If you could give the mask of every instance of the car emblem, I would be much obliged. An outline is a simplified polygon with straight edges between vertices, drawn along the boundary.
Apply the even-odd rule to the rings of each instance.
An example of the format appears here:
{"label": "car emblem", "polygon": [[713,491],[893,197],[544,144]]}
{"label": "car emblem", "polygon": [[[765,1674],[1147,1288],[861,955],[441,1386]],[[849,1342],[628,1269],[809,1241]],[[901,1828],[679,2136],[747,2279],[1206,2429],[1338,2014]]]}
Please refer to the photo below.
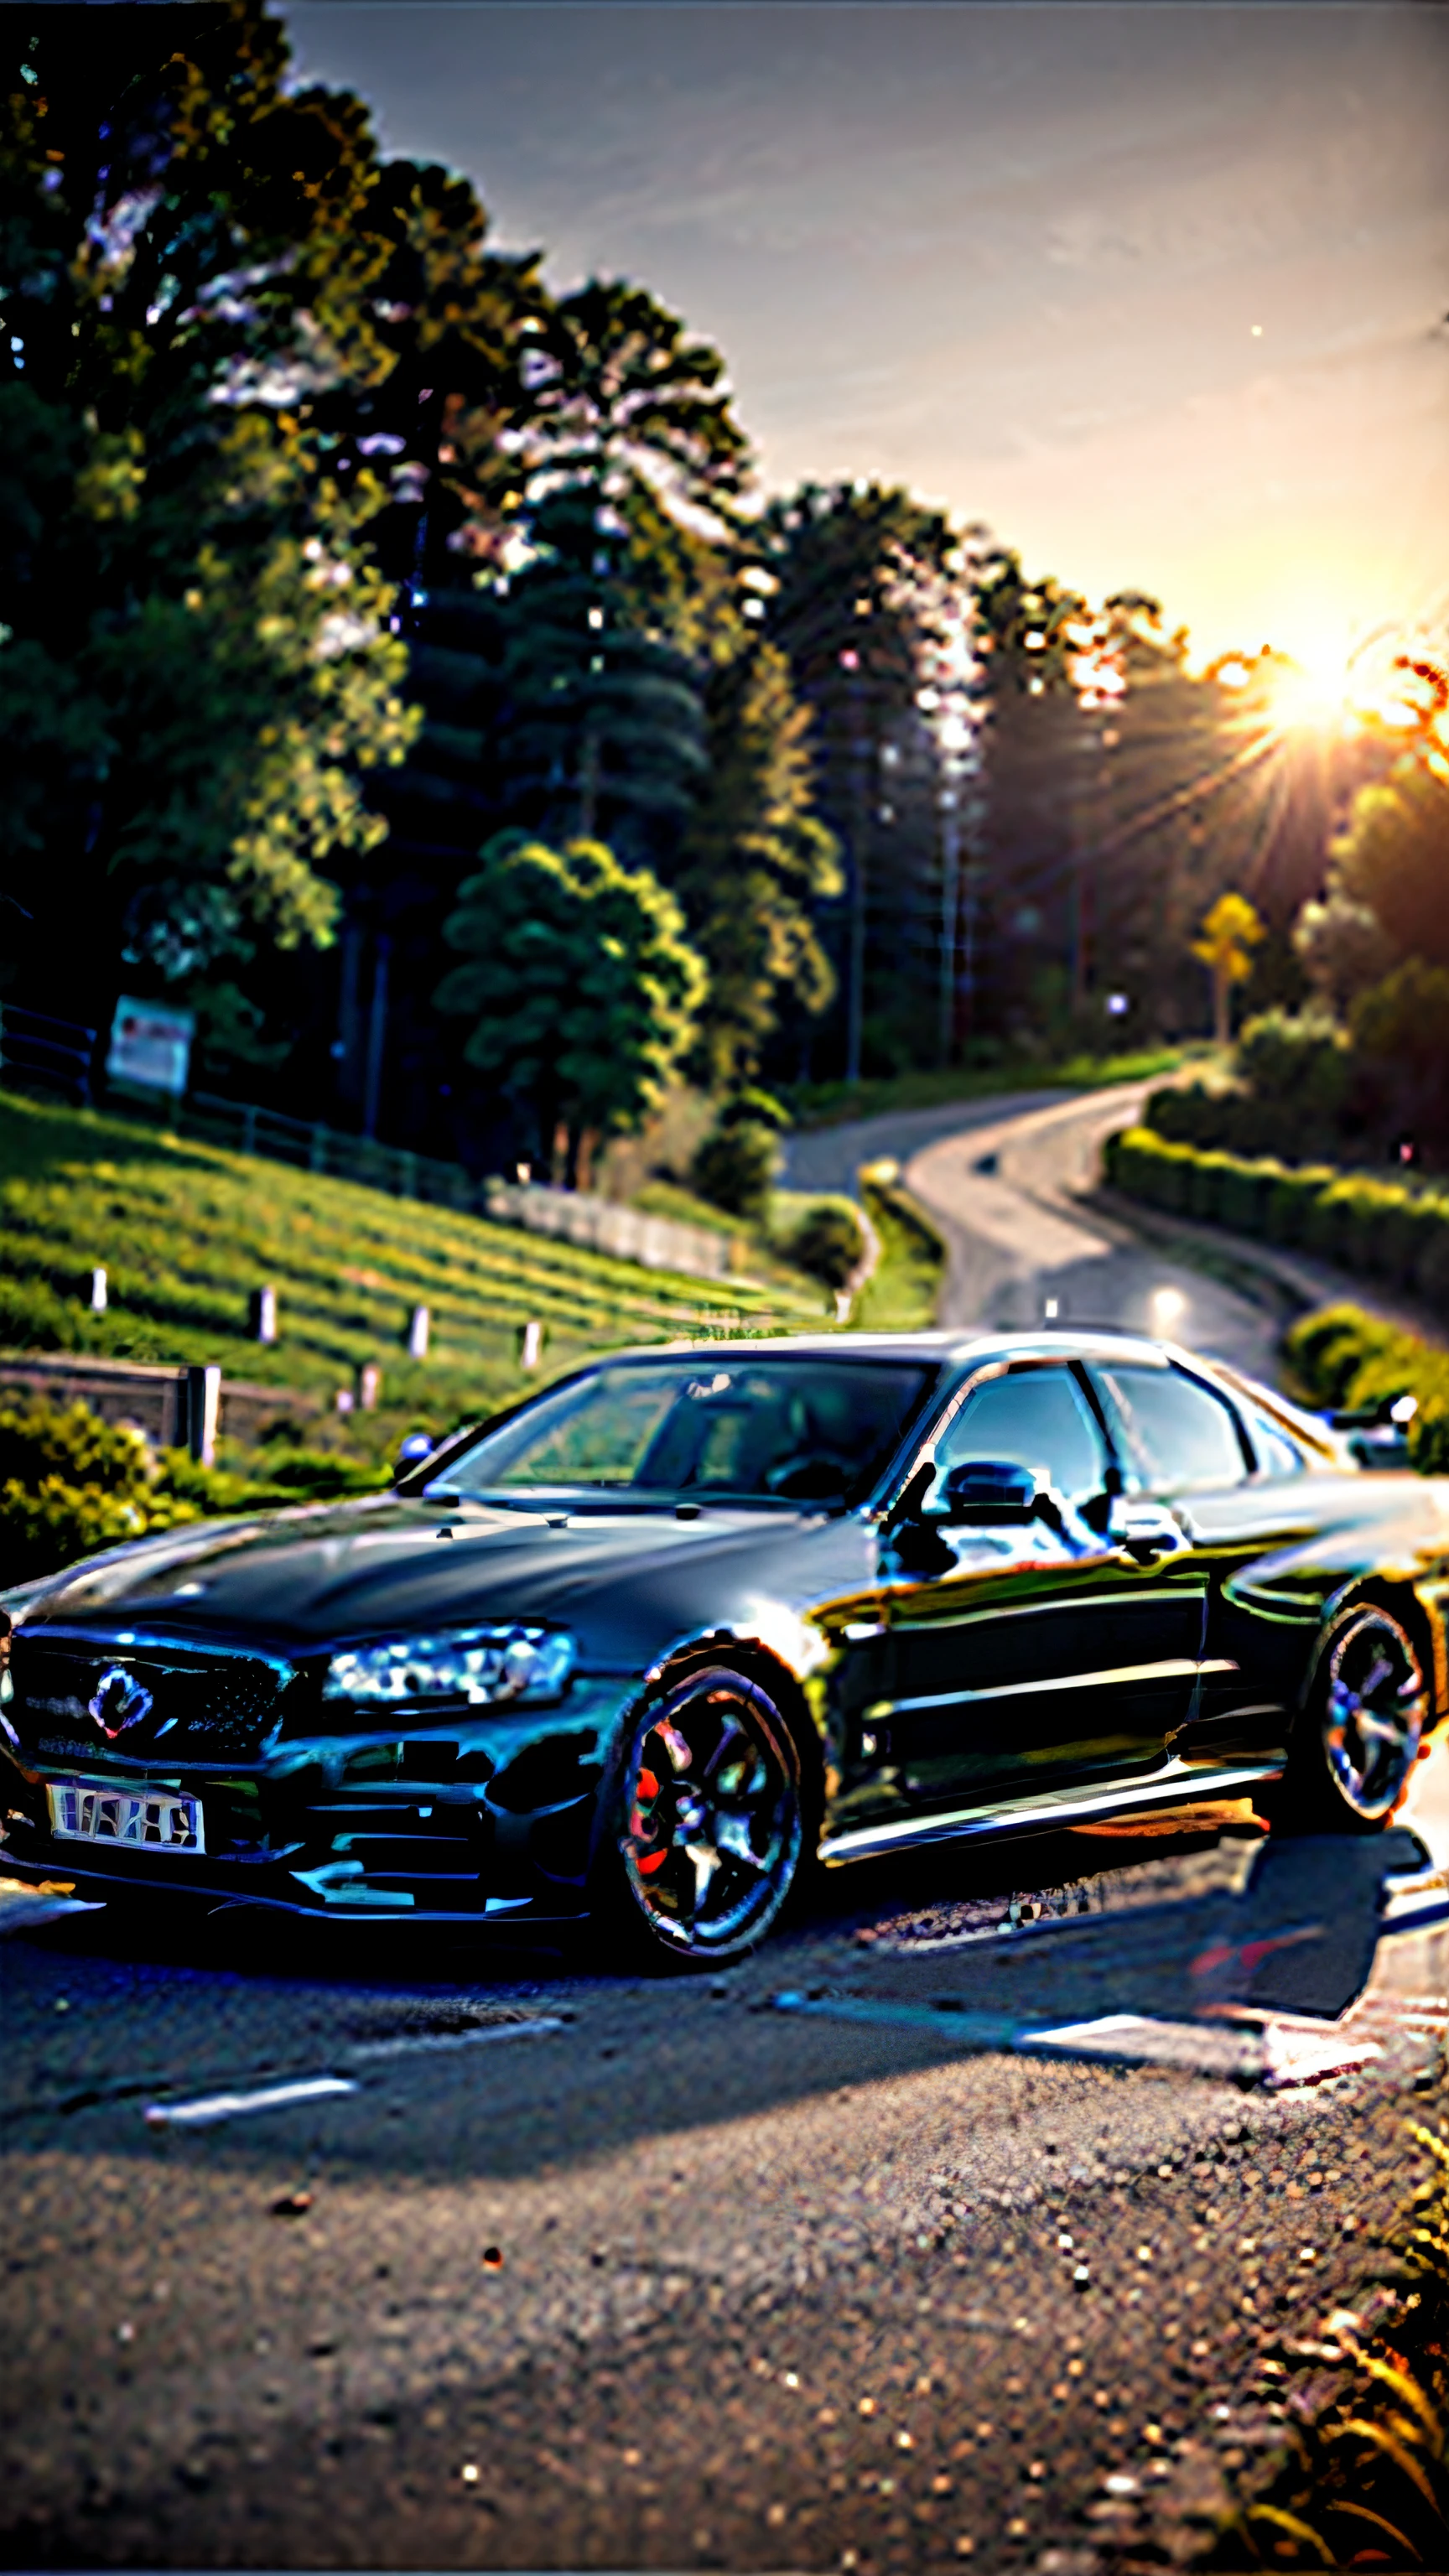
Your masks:
{"label": "car emblem", "polygon": [[152,1694],[130,1673],[120,1666],[106,1669],[88,1705],[88,1713],[102,1733],[112,1741],[145,1718],[153,1705]]}

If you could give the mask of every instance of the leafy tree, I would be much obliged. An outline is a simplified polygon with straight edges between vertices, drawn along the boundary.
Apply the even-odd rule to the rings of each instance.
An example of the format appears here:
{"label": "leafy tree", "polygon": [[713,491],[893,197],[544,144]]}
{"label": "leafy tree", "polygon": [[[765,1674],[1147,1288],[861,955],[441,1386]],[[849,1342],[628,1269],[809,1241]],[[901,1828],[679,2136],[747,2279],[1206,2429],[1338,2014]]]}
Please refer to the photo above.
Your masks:
{"label": "leafy tree", "polygon": [[1346,1012],[1357,995],[1383,980],[1394,962],[1393,946],[1374,912],[1364,903],[1351,897],[1333,876],[1322,896],[1303,905],[1293,929],[1293,944],[1309,982],[1331,1011]]}
{"label": "leafy tree", "polygon": [[1355,1051],[1379,1068],[1387,1096],[1382,1106],[1421,1140],[1435,1144],[1441,1156],[1449,1130],[1449,967],[1409,956],[1378,985],[1359,995],[1351,1008],[1350,1025]]}
{"label": "leafy tree", "polygon": [[1449,878],[1449,779],[1431,759],[1408,756],[1395,763],[1387,779],[1359,790],[1347,829],[1334,846],[1334,878],[1349,899],[1368,908],[1400,955],[1421,957],[1439,966],[1449,966],[1449,910],[1444,897]]}
{"label": "leafy tree", "polygon": [[599,842],[575,839],[558,852],[516,830],[490,840],[445,926],[446,942],[465,959],[444,978],[435,997],[439,1011],[473,1019],[466,1059],[514,1101],[544,1163],[588,1165],[593,1140],[634,1128],[657,1099],[692,1040],[705,985],[704,969],[685,939],[682,915],[672,897],[645,870],[629,871]]}
{"label": "leafy tree", "polygon": [[[172,981],[248,955],[259,938],[283,948],[329,940],[338,899],[324,868],[376,842],[386,827],[363,803],[359,771],[403,755],[415,723],[402,698],[406,653],[386,630],[391,598],[361,543],[381,490],[366,474],[344,495],[311,429],[312,395],[341,374],[383,364],[358,292],[369,258],[364,214],[376,167],[361,105],[344,95],[287,91],[285,40],[254,0],[94,23],[82,47],[65,15],[20,37],[0,115],[0,273],[6,329],[0,372],[0,445],[10,464],[0,491],[0,741],[4,741],[0,852],[13,899],[34,917],[26,957],[31,987],[102,1006],[122,947],[132,972]],[[79,910],[87,923],[93,988],[78,993],[70,931]]]}
{"label": "leafy tree", "polygon": [[1225,1047],[1231,1040],[1231,995],[1234,985],[1245,982],[1252,968],[1252,953],[1266,935],[1254,907],[1243,896],[1227,892],[1217,899],[1204,920],[1198,937],[1192,944],[1192,953],[1208,967],[1212,981],[1215,1043]]}

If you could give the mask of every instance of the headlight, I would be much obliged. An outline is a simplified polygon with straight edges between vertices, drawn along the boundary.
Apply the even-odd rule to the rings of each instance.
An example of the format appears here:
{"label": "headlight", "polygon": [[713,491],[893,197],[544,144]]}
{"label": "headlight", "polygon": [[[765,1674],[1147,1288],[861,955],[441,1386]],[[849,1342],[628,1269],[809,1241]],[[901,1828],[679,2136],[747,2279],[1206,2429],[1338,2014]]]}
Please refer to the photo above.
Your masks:
{"label": "headlight", "polygon": [[462,1700],[477,1706],[555,1699],[563,1689],[575,1660],[575,1642],[569,1634],[535,1627],[490,1625],[435,1635],[395,1639],[336,1653],[329,1660],[323,1697],[362,1703],[410,1703],[422,1700]]}

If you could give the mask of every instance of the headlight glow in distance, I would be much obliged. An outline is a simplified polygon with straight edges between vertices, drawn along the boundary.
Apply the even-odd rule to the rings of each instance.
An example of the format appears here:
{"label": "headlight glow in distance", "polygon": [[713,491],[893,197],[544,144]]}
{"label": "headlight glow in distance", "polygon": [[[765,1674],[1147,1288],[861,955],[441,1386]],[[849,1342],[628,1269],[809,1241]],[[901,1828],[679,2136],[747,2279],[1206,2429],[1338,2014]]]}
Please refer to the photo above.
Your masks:
{"label": "headlight glow in distance", "polygon": [[567,1633],[528,1626],[485,1625],[441,1634],[397,1638],[335,1653],[329,1660],[323,1697],[367,1704],[460,1699],[477,1706],[555,1699],[563,1689],[575,1660],[575,1642]]}

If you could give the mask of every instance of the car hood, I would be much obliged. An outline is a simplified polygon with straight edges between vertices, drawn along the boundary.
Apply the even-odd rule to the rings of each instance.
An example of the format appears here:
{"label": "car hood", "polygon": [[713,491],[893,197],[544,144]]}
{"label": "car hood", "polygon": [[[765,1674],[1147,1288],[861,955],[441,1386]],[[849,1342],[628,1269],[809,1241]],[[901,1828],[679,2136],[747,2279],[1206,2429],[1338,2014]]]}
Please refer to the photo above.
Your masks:
{"label": "car hood", "polygon": [[124,1628],[185,1643],[240,1643],[292,1656],[351,1639],[472,1621],[548,1622],[575,1627],[591,1659],[633,1668],[664,1637],[705,1623],[727,1629],[765,1600],[816,1599],[866,1581],[875,1556],[875,1532],[857,1520],[769,1509],[705,1508],[698,1518],[594,1505],[546,1516],[470,1503],[448,1508],[392,1495],[184,1528],[88,1560],[44,1585],[7,1596],[28,1632],[82,1629],[115,1639]]}

